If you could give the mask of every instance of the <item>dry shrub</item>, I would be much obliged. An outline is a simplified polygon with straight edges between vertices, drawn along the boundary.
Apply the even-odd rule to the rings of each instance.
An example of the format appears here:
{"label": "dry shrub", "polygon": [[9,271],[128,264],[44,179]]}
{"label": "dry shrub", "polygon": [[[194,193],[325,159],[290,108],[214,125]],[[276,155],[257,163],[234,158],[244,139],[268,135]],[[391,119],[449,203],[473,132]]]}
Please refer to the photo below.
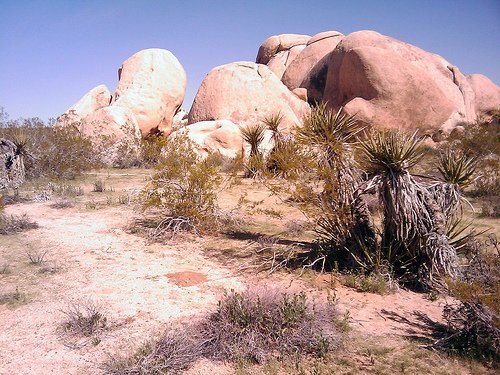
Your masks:
{"label": "dry shrub", "polygon": [[478,158],[479,161],[476,172],[476,178],[472,189],[469,193],[475,196],[495,196],[500,195],[500,126],[498,112],[489,119],[479,119],[473,123],[467,123],[463,124],[463,131],[455,131],[447,138],[442,147],[448,147],[452,149],[457,150],[468,156]]}
{"label": "dry shrub", "polygon": [[146,343],[133,356],[126,358],[113,358],[104,367],[106,374],[129,375],[134,374],[157,374],[161,373],[176,374],[184,370],[197,359],[203,357],[223,361],[250,361],[264,364],[269,358],[302,355],[311,355],[323,358],[338,346],[341,337],[334,325],[336,315],[332,301],[322,304],[313,304],[308,301],[305,293],[271,293],[267,290],[261,292],[227,293],[219,303],[216,311],[198,322],[182,328],[167,330],[159,340]]}
{"label": "dry shrub", "polygon": [[333,327],[334,310],[332,305],[314,305],[308,302],[305,293],[292,294],[282,293],[255,293],[249,292],[239,293],[233,292],[227,294],[224,299],[220,301],[217,311],[211,315],[203,325],[203,336],[208,340],[204,355],[219,360],[249,360],[259,363],[265,363],[268,357],[275,353],[283,355],[296,353],[317,355],[323,357],[339,343],[339,335]]}
{"label": "dry shrub", "polygon": [[196,335],[192,327],[187,327],[181,330],[179,329],[167,329],[163,334],[159,340],[152,340],[143,344],[134,355],[127,357],[117,357],[113,358],[102,366],[105,374],[116,375],[176,374],[182,373],[186,369],[196,360],[201,357],[203,351],[202,347],[203,343]]}
{"label": "dry shrub", "polygon": [[80,299],[70,303],[65,308],[60,311],[65,315],[65,320],[61,325],[62,332],[75,336],[94,337],[103,331],[107,329],[108,325],[107,317],[105,315],[100,305],[90,299]]}
{"label": "dry shrub", "polygon": [[491,249],[477,248],[472,259],[459,280],[449,280],[448,284],[451,294],[460,302],[456,304],[449,304],[445,307],[444,316],[448,324],[451,334],[438,342],[436,346],[461,354],[492,362],[497,366],[500,359],[500,252],[495,238],[491,234],[487,243]]}
{"label": "dry shrub", "polygon": [[30,220],[28,216],[25,214],[19,216],[13,215],[7,215],[0,212],[0,235],[5,235],[17,233],[26,231],[31,229],[35,229],[39,227],[37,223]]}
{"label": "dry shrub", "polygon": [[143,137],[141,141],[140,156],[140,161],[139,165],[144,168],[152,168],[157,166],[160,162],[162,158],[162,149],[167,146],[168,140],[166,137],[159,135],[150,135],[146,137]]}
{"label": "dry shrub", "polygon": [[48,206],[55,209],[59,209],[70,208],[74,206],[73,202],[67,199],[60,199],[58,200]]}

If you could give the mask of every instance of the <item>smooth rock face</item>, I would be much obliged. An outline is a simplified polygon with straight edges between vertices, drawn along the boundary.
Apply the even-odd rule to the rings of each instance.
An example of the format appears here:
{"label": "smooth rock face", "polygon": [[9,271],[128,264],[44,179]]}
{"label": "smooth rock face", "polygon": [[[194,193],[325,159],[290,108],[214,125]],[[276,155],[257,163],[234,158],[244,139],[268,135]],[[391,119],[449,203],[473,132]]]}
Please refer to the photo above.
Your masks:
{"label": "smooth rock face", "polygon": [[59,117],[56,125],[68,125],[79,122],[86,116],[99,109],[109,105],[112,98],[109,91],[105,85],[99,85],[88,92],[67,110],[64,114]]}
{"label": "smooth rock face", "polygon": [[256,63],[263,64],[268,64],[272,57],[278,53],[282,51],[287,51],[296,46],[300,46],[301,45],[305,46],[310,38],[310,35],[294,34],[283,34],[272,36],[266,39],[260,47],[256,59]]}
{"label": "smooth rock face", "polygon": [[236,157],[238,153],[242,152],[244,147],[240,129],[236,124],[228,120],[217,120],[213,121],[205,121],[199,122],[186,126],[171,134],[170,137],[175,137],[182,134],[187,136],[195,144],[197,153],[203,158],[207,156],[209,152],[218,152],[224,156],[232,158]]}
{"label": "smooth rock face", "polygon": [[158,131],[170,134],[173,118],[183,101],[186,87],[186,74],[182,66],[177,59],[171,52],[161,49],[146,49],[135,54],[124,62],[119,71],[119,82],[114,94],[112,105],[130,109],[134,115],[144,136]]}
{"label": "smooth rock face", "polygon": [[471,87],[474,93],[474,106],[475,110],[478,115],[488,115],[491,111],[500,109],[500,88],[485,76],[480,74],[467,75],[467,80]]}
{"label": "smooth rock face", "polygon": [[426,52],[418,48],[372,31],[359,31],[344,37],[329,56],[327,80],[322,100],[327,101],[334,109],[344,105],[347,113],[356,115],[361,122],[376,128],[397,128],[409,130],[419,129],[424,132],[433,132],[439,130],[450,130],[460,121],[471,121],[476,118],[471,101],[471,92],[463,75],[440,56]]}
{"label": "smooth rock face", "polygon": [[129,109],[117,106],[110,106],[99,109],[83,119],[80,131],[82,136],[90,138],[102,154],[105,163],[111,165],[115,165],[119,164],[119,159],[125,155],[138,155],[141,137],[141,133],[137,121],[133,112]]}
{"label": "smooth rock face", "polygon": [[306,46],[304,44],[300,44],[292,47],[288,50],[284,50],[279,52],[272,57],[266,65],[281,79],[285,71],[291,62],[295,61],[294,60]]}
{"label": "smooth rock face", "polygon": [[283,83],[291,90],[298,88],[303,88],[307,89],[308,97],[311,102],[321,100],[326,81],[326,76],[328,68],[328,59],[325,57],[334,50],[337,45],[342,39],[344,35],[336,31],[327,31],[315,35],[310,39],[305,47],[288,65],[282,77]]}
{"label": "smooth rock face", "polygon": [[279,79],[267,66],[250,62],[237,62],[217,67],[210,71],[202,83],[196,96],[188,118],[188,124],[204,121],[220,120],[227,119],[240,126],[262,122],[265,118],[280,112],[283,116],[281,127],[284,132],[290,131],[292,127],[300,122],[304,115],[310,113],[310,108],[308,104],[300,99],[288,90]]}

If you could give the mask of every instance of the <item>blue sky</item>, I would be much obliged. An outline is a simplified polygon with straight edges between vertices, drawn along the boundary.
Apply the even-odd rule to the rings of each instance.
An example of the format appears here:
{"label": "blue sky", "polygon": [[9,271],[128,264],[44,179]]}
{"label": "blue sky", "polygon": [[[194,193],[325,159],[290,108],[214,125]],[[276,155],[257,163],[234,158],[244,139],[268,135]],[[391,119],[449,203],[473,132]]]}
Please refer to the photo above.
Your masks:
{"label": "blue sky", "polygon": [[482,73],[500,85],[500,0],[441,0],[357,1],[353,0],[267,1],[210,0],[200,1],[114,1],[0,0],[0,103],[12,118],[38,116],[44,119],[58,116],[90,89],[103,83],[113,92],[117,83],[117,70],[123,61],[139,50],[152,47],[168,49],[177,57],[187,72],[188,82],[184,107],[188,109],[204,77],[213,67],[235,61],[247,60],[254,61],[259,46],[270,35],[286,33],[314,34],[321,31],[336,30],[346,34],[358,30],[371,29],[439,54],[466,73]]}

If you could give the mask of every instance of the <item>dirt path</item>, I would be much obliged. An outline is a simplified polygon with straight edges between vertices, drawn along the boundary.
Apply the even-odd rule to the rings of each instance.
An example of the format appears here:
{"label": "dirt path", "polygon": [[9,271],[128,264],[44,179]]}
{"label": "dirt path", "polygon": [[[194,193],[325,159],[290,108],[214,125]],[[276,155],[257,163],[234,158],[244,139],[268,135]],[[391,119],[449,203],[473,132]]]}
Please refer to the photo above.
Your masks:
{"label": "dirt path", "polygon": [[[1,276],[1,293],[17,289],[26,295],[28,303],[13,309],[0,304],[0,374],[58,374],[63,368],[65,374],[96,373],[96,365],[107,358],[105,353],[128,352],[153,335],[161,332],[169,322],[196,315],[213,308],[224,289],[239,288],[243,285],[230,271],[204,257],[199,241],[174,245],[147,244],[143,238],[126,233],[124,229],[133,213],[127,206],[105,208],[94,211],[75,208],[59,210],[49,208],[47,202],[8,206],[7,213],[27,212],[41,227],[20,235],[1,237],[0,263],[8,264],[10,272]],[[78,350],[67,348],[56,329],[65,318],[60,310],[78,298],[91,298],[101,304],[111,322],[118,326],[106,335],[97,346],[88,345]],[[29,251],[47,251],[45,266],[55,269],[55,273],[40,273],[41,266],[30,265],[25,254]]]}

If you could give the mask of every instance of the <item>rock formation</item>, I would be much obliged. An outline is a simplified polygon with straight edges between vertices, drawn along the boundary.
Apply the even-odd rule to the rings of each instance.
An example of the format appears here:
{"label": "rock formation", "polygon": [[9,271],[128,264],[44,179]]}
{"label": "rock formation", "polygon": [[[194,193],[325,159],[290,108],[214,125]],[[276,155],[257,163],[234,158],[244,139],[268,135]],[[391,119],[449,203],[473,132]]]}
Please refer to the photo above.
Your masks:
{"label": "rock formation", "polygon": [[110,104],[112,98],[109,91],[105,85],[99,85],[88,92],[74,104],[62,115],[58,118],[57,125],[68,125],[80,122],[83,118],[97,110]]}
{"label": "rock formation", "polygon": [[107,165],[120,166],[123,157],[134,158],[138,156],[141,138],[141,133],[137,121],[133,112],[129,109],[117,106],[110,106],[99,109],[83,119],[80,131],[82,136],[90,138],[101,153],[102,159]]}
{"label": "rock formation", "polygon": [[216,120],[214,121],[205,121],[199,122],[186,126],[171,134],[171,138],[180,135],[186,135],[195,144],[197,153],[203,158],[212,152],[217,152],[226,157],[234,158],[238,153],[242,152],[244,147],[240,129],[236,124],[228,120]]}
{"label": "rock formation", "polygon": [[203,121],[220,120],[229,120],[240,126],[257,123],[274,114],[281,113],[283,117],[281,127],[283,131],[288,132],[294,126],[300,123],[301,119],[310,111],[309,105],[291,92],[267,66],[250,62],[236,62],[217,67],[210,71],[203,81],[194,100],[188,119],[189,124]]}
{"label": "rock formation", "polygon": [[327,80],[322,99],[335,108],[344,107],[347,113],[356,115],[361,122],[367,125],[380,128],[385,127],[413,130],[418,129],[424,132],[432,133],[438,130],[449,131],[462,121],[474,121],[476,116],[474,101],[474,93],[465,76],[455,67],[438,55],[432,54],[410,45],[372,31],[360,31],[345,36],[329,56]]}
{"label": "rock formation", "polygon": [[257,63],[266,65],[281,79],[282,76],[286,69],[300,52],[305,48],[310,36],[298,34],[283,34],[269,37],[264,42],[259,49],[256,61]]}
{"label": "rock formation", "polygon": [[177,59],[171,52],[161,49],[146,49],[135,54],[124,62],[119,71],[119,82],[114,94],[112,105],[130,109],[134,113],[143,136],[159,131],[168,135],[171,130],[173,117],[177,112],[183,102],[186,85],[186,75],[184,69]]}
{"label": "rock formation", "polygon": [[472,90],[474,93],[474,109],[477,115],[487,115],[494,110],[500,110],[500,88],[485,76],[480,74],[473,74],[468,76],[467,75],[467,80],[470,85]]}
{"label": "rock formation", "polygon": [[323,93],[326,81],[326,76],[328,68],[328,54],[332,52],[345,35],[335,31],[327,31],[315,35],[309,39],[306,46],[293,61],[289,64],[284,73],[282,79],[283,83],[291,90],[302,88],[306,89],[308,99],[311,103],[320,101]]}

